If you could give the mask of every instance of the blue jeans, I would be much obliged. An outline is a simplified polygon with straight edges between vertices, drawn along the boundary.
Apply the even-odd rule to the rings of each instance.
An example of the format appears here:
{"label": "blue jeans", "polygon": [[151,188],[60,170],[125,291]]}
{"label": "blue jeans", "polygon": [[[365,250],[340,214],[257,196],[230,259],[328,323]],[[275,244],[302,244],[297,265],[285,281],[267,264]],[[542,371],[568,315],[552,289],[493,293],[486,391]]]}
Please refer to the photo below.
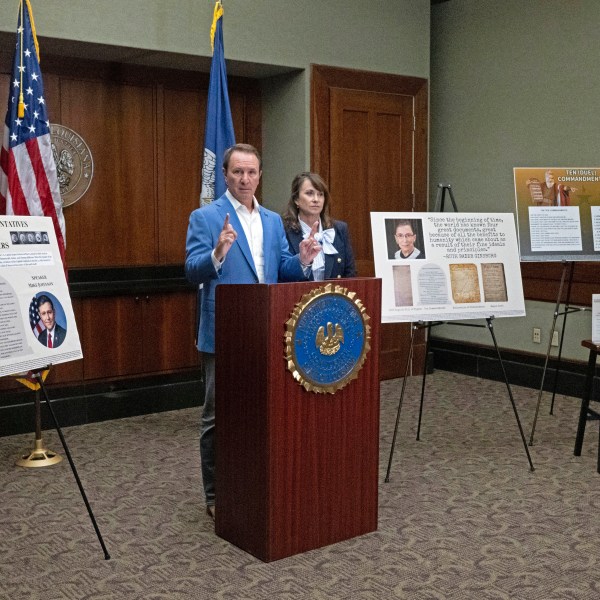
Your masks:
{"label": "blue jeans", "polygon": [[201,463],[203,484],[206,502],[206,506],[214,506],[215,502],[215,354],[211,353],[202,353],[202,358],[204,370],[205,388],[205,397],[201,422],[200,445]]}

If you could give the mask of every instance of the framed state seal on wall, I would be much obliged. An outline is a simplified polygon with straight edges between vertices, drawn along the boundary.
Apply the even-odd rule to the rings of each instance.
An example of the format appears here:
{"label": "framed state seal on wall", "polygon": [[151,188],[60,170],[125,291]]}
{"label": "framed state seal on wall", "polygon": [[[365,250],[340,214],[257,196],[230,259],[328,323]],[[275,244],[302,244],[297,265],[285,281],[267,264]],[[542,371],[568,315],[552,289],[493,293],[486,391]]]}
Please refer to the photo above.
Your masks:
{"label": "framed state seal on wall", "polygon": [[62,125],[52,123],[50,127],[52,152],[57,171],[57,177],[64,208],[78,201],[88,191],[93,175],[93,160],[91,152],[88,146],[81,136],[71,129]]}
{"label": "framed state seal on wall", "polygon": [[288,369],[296,380],[308,391],[323,393],[333,393],[342,388],[357,377],[370,349],[370,318],[360,299],[346,288],[332,283],[315,289],[304,295],[293,311],[286,323],[285,344],[285,357]]}

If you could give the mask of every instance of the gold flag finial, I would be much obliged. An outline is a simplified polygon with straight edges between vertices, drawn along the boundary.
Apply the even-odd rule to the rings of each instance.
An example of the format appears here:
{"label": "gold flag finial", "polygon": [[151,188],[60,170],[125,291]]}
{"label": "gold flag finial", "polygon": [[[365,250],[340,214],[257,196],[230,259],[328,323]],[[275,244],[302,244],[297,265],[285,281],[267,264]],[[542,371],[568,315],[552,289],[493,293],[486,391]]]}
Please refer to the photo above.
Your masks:
{"label": "gold flag finial", "polygon": [[212,52],[214,52],[214,40],[216,29],[218,19],[222,17],[224,12],[222,4],[220,0],[217,0],[214,10],[213,19],[210,32],[211,48]]}

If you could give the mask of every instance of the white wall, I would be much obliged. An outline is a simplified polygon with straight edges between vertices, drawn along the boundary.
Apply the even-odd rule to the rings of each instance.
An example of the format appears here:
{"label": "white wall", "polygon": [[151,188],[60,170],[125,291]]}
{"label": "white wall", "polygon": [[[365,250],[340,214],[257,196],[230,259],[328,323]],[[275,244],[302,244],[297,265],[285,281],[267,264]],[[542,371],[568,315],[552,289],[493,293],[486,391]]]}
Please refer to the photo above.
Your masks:
{"label": "white wall", "polygon": [[[451,0],[432,7],[431,43],[431,98],[430,199],[433,203],[438,182],[451,183],[460,211],[514,212],[513,167],[576,166],[600,166],[600,125],[598,64],[600,53],[600,1],[592,0]],[[499,343],[505,347],[546,354],[547,336],[539,344],[532,344],[532,328],[538,325],[546,336],[553,320],[554,303],[527,302],[527,318],[495,320],[495,328]],[[563,354],[564,358],[587,359],[587,354],[580,346],[580,340],[591,337],[591,320],[588,312],[568,317]],[[490,334],[457,327],[436,328],[435,336],[491,344]]]}

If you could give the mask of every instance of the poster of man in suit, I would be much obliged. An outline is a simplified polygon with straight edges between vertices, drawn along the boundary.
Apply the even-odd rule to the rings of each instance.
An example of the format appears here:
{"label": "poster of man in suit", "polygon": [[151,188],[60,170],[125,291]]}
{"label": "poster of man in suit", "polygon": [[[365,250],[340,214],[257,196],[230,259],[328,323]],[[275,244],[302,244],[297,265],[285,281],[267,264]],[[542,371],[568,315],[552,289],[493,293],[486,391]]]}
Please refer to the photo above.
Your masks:
{"label": "poster of man in suit", "polygon": [[34,333],[37,327],[43,326],[43,330],[39,334],[37,338],[40,343],[48,348],[58,348],[65,340],[67,332],[66,329],[66,320],[60,303],[50,292],[41,292],[34,297],[30,306],[30,315],[33,314],[33,319],[29,319]]}
{"label": "poster of man in suit", "polygon": [[65,273],[52,220],[48,217],[4,215],[0,217],[0,376],[13,375],[45,368],[52,365],[82,358],[82,352]]}

